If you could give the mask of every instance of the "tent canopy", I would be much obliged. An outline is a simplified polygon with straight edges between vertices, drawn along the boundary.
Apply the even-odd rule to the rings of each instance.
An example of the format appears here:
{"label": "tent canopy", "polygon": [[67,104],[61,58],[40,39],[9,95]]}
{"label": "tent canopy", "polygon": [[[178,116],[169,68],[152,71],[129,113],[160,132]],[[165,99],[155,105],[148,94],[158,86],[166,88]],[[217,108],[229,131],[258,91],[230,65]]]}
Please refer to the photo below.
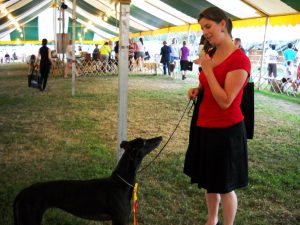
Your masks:
{"label": "tent canopy", "polygon": [[[154,31],[166,32],[180,28],[183,29],[200,29],[197,23],[199,12],[210,6],[217,6],[223,9],[234,22],[234,27],[259,26],[265,25],[266,17],[268,17],[270,25],[293,25],[300,24],[300,1],[292,0],[228,0],[224,1],[216,0],[131,0],[130,9],[130,14],[129,31],[132,35],[136,34],[141,35],[145,32]],[[38,34],[40,29],[44,29],[53,23],[52,18],[49,18],[49,24],[41,24],[38,18],[44,11],[52,9],[56,10],[59,17],[59,9],[62,3],[61,0],[0,0],[0,40],[9,35],[11,40],[16,40],[20,35],[23,40],[37,40],[43,38]],[[77,0],[76,14],[77,18],[76,28],[97,34],[103,40],[111,39],[115,37],[119,36],[119,1],[115,0]],[[65,11],[67,25],[72,23],[67,21],[72,17],[72,0],[65,0],[64,2],[68,7]],[[93,35],[89,34],[84,36],[83,40],[91,40]],[[65,31],[68,32],[68,25]]]}

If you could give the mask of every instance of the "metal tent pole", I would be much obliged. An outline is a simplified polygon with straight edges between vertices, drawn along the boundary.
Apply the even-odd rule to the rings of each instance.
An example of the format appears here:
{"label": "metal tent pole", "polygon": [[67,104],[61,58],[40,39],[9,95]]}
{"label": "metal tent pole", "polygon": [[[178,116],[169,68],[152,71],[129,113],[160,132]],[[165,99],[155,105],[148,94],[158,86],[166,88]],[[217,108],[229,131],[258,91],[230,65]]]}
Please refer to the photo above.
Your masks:
{"label": "metal tent pole", "polygon": [[129,24],[130,8],[130,4],[131,0],[120,0],[120,11],[119,44],[120,48],[119,53],[119,65],[118,63],[119,69],[119,95],[118,100],[119,98],[118,111],[118,125],[117,148],[117,160],[119,161],[124,151],[120,148],[120,144],[123,140],[127,140],[127,121],[128,99],[128,58],[129,36]]}
{"label": "metal tent pole", "polygon": [[[57,23],[56,24],[57,20],[57,10],[56,5],[55,5],[54,4],[53,11],[53,36],[54,34],[53,38],[53,42],[54,48],[57,52],[57,40],[56,36],[57,30],[57,25],[56,27]],[[56,1],[55,3],[56,4]]]}
{"label": "metal tent pole", "polygon": [[76,66],[75,61],[76,63],[75,51],[75,47],[76,29],[76,0],[73,0],[72,21],[72,96],[76,95],[75,94],[75,74]]}
{"label": "metal tent pole", "polygon": [[266,36],[268,25],[269,18],[267,15],[266,20],[264,35],[263,43],[262,56],[260,62],[260,73],[258,82],[257,89],[258,91],[260,88],[261,83],[260,85],[263,69],[263,63],[265,50]]}

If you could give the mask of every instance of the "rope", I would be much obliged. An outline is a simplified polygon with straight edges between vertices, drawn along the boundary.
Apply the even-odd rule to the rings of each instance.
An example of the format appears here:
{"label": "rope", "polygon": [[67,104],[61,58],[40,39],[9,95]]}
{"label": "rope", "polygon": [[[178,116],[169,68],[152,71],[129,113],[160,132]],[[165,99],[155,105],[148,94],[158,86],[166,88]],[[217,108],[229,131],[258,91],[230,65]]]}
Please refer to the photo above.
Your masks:
{"label": "rope", "polygon": [[167,141],[162,148],[154,158],[144,167],[137,172],[140,173],[146,169],[156,160],[167,145],[168,144],[170,140],[173,136],[182,120],[192,100],[189,100],[189,101],[186,107],[185,108],[183,113],[180,119],[175,128],[170,136]]}

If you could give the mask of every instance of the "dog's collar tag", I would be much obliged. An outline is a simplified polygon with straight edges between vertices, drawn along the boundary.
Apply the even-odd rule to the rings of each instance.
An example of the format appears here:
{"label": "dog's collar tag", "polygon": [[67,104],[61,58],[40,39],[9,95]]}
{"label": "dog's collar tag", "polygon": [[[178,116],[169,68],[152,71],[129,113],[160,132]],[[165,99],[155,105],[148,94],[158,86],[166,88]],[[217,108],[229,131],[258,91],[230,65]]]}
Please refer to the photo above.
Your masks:
{"label": "dog's collar tag", "polygon": [[134,187],[133,196],[133,207],[134,217],[133,215],[134,219],[134,225],[138,225],[137,212],[138,205],[137,200],[138,184],[139,183],[135,183]]}

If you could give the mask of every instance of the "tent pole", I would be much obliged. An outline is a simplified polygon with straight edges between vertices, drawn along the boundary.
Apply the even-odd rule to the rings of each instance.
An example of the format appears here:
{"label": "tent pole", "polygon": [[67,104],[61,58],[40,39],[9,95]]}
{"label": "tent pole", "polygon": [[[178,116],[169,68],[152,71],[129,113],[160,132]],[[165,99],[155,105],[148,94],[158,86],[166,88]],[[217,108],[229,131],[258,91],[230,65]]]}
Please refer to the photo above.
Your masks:
{"label": "tent pole", "polygon": [[75,54],[75,50],[76,28],[76,0],[73,0],[72,21],[72,96],[76,95],[75,94],[75,71],[76,67],[75,62],[76,61]]}
{"label": "tent pole", "polygon": [[125,140],[127,140],[127,121],[128,99],[128,59],[129,37],[129,24],[130,8],[130,4],[131,0],[120,0],[120,7],[119,40],[119,47],[120,45],[119,54],[119,62],[118,66],[119,74],[118,79],[119,77],[118,84],[119,88],[118,105],[118,127],[117,148],[117,161],[119,161],[124,151],[120,147],[120,143]]}
{"label": "tent pole", "polygon": [[265,53],[265,49],[266,37],[267,31],[269,20],[269,16],[266,16],[266,20],[264,34],[263,45],[262,54],[260,62],[260,72],[257,88],[258,91],[260,89],[262,73],[263,73],[263,64]]}
{"label": "tent pole", "polygon": [[57,8],[55,7],[53,7],[53,36],[54,34],[53,38],[53,42],[54,48],[57,52],[57,43],[56,32],[57,34],[56,28],[57,30],[56,26],[57,10]]}
{"label": "tent pole", "polygon": [[64,72],[64,77],[66,77],[65,70],[65,66],[66,66],[64,61],[65,57],[65,39],[64,41],[65,35],[64,36],[65,32],[65,12],[64,12],[65,10],[61,8],[62,18],[62,35],[61,42],[62,46],[61,44],[62,48],[62,57]]}

